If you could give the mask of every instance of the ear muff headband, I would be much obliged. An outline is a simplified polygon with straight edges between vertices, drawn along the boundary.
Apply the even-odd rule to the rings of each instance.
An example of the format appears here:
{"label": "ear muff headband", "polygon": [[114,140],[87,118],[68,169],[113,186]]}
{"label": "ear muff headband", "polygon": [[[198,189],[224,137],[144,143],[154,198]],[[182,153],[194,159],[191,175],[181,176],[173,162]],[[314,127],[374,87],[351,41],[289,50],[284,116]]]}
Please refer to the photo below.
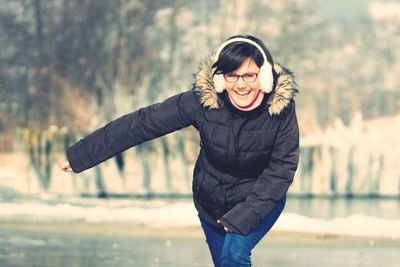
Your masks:
{"label": "ear muff headband", "polygon": [[[222,50],[228,45],[235,42],[244,42],[252,45],[256,47],[260,52],[264,60],[263,64],[260,68],[259,76],[260,80],[260,86],[263,92],[268,93],[272,91],[273,83],[273,79],[272,66],[267,59],[265,52],[260,45],[255,42],[251,40],[246,38],[239,37],[235,38],[225,41],[216,51],[214,64],[217,61]],[[225,81],[222,74],[215,74],[213,78],[214,83],[214,87],[217,92],[220,93],[225,89]]]}
{"label": "ear muff headband", "polygon": [[264,60],[264,63],[268,62],[267,59],[266,55],[264,51],[260,45],[255,42],[251,40],[246,38],[239,37],[237,38],[230,39],[221,44],[220,46],[217,50],[215,55],[216,57],[216,61],[217,61],[222,50],[228,45],[235,42],[243,42],[248,43],[256,47],[260,52],[261,53]]}

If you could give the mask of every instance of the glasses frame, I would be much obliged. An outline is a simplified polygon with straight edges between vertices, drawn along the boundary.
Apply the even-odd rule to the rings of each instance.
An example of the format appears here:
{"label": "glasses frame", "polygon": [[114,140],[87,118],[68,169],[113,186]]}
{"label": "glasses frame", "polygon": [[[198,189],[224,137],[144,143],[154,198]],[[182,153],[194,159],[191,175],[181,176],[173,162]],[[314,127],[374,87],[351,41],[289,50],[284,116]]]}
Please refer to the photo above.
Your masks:
{"label": "glasses frame", "polygon": [[[228,83],[234,83],[238,82],[238,81],[241,77],[242,79],[245,83],[253,83],[257,80],[259,72],[248,72],[241,75],[237,75],[239,74],[234,73],[236,77],[236,80],[234,81],[228,81],[226,77],[226,75],[230,74],[232,73],[227,73],[223,74],[224,80]],[[250,81],[246,81],[243,77],[249,74],[255,74],[255,76],[254,80]]]}

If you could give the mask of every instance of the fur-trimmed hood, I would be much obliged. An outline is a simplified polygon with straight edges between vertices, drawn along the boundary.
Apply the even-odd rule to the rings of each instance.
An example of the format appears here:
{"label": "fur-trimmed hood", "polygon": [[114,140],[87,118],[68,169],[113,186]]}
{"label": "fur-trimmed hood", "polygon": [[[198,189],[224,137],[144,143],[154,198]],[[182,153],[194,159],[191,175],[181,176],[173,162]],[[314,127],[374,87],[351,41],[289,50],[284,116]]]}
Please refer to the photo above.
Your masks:
{"label": "fur-trimmed hood", "polygon": [[[280,64],[274,63],[274,69],[277,74],[276,84],[274,90],[270,93],[268,101],[269,106],[268,111],[271,116],[280,114],[283,109],[288,105],[290,101],[298,92],[298,88],[293,74],[290,70],[283,67]],[[198,95],[203,106],[215,109],[219,108],[217,91],[215,90],[212,72],[213,56],[211,56],[204,60],[201,64],[199,72],[195,76],[195,81],[193,89]]]}

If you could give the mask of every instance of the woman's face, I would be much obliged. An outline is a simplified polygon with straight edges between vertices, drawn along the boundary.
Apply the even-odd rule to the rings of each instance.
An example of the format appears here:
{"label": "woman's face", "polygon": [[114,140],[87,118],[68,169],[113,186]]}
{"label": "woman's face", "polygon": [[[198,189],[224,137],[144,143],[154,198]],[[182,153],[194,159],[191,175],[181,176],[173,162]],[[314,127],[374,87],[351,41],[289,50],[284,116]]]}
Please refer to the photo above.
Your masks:
{"label": "woman's face", "polygon": [[[260,69],[252,59],[248,58],[243,61],[243,63],[236,70],[231,73],[225,74],[225,87],[230,97],[237,105],[242,106],[248,106],[253,101],[260,89],[260,81],[258,75]],[[229,80],[235,80],[236,75],[244,75],[247,77],[241,77],[235,82],[229,82]],[[252,82],[255,73],[257,78]]]}

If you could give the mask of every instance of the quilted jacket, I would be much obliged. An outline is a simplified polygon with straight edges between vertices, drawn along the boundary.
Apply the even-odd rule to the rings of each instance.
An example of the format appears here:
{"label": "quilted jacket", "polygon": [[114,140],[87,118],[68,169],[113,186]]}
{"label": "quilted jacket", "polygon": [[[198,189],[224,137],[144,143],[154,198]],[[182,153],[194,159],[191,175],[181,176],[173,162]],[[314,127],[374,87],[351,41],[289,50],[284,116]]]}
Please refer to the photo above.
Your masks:
{"label": "quilted jacket", "polygon": [[299,150],[299,131],[296,117],[294,97],[298,90],[292,73],[278,64],[273,65],[277,75],[274,89],[271,93],[265,94],[262,104],[252,111],[240,111],[232,105],[225,91],[217,93],[214,88],[211,68],[212,60],[208,59],[202,63],[200,70],[195,76],[194,87],[187,91],[173,95],[162,102],[144,107],[110,122],[103,127],[95,131],[68,148],[67,156],[73,170],[77,173],[92,167],[129,148],[186,127],[194,126],[200,134],[200,151],[194,167],[192,188],[194,204],[199,213],[210,223],[222,227],[215,221],[219,220],[234,233],[246,235],[274,208],[276,202],[284,196],[292,182],[298,164]]}

